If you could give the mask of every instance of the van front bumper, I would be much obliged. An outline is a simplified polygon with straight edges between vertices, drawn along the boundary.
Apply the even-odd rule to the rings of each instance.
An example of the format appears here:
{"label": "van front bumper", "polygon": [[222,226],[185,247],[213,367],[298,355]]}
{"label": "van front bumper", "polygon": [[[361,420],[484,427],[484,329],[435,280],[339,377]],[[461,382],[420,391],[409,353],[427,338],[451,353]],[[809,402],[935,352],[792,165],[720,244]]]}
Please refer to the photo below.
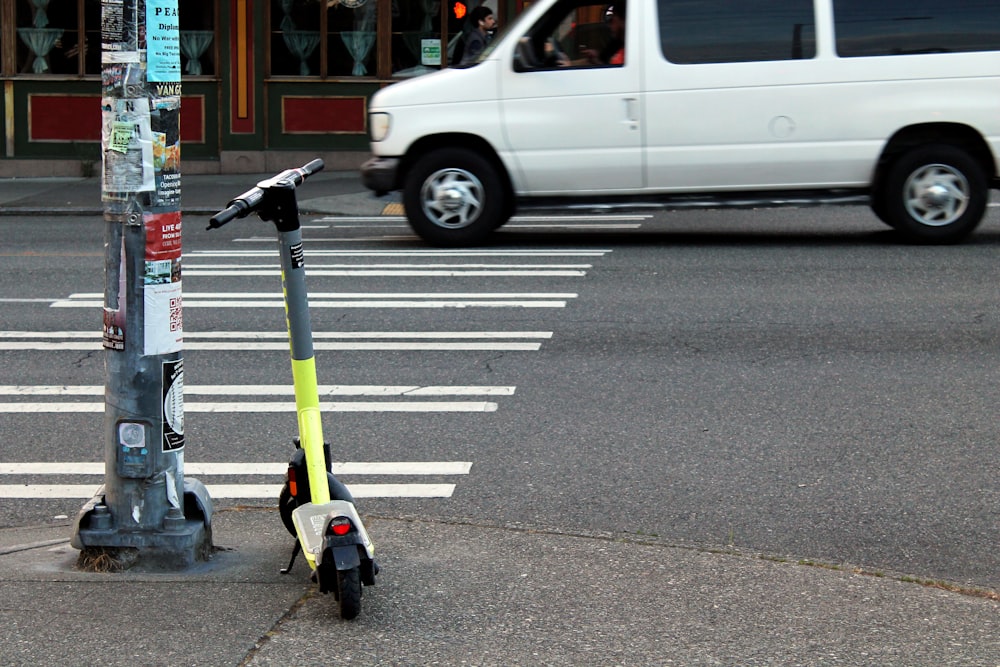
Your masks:
{"label": "van front bumper", "polygon": [[363,163],[360,169],[362,184],[379,195],[398,189],[397,182],[398,171],[400,160],[396,158],[372,157]]}

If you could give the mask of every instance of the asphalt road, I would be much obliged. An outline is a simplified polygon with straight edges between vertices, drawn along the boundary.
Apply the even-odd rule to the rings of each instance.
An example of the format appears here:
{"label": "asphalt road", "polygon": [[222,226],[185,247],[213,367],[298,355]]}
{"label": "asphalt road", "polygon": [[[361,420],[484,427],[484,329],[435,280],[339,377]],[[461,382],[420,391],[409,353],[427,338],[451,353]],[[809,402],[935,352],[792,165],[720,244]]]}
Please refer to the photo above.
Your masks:
{"label": "asphalt road", "polygon": [[[305,233],[314,330],[344,344],[346,331],[376,344],[389,332],[408,342],[490,340],[524,344],[482,349],[338,349],[317,352],[320,383],[356,387],[411,387],[398,395],[338,396],[344,410],[327,411],[324,422],[337,461],[471,462],[468,474],[435,474],[401,481],[455,486],[448,497],[359,498],[360,510],[381,517],[420,517],[579,534],[611,532],[659,543],[728,549],[856,567],[995,590],[1000,588],[998,426],[994,410],[1000,342],[1000,221],[997,208],[968,244],[948,247],[905,246],[862,208],[657,213],[636,218],[524,219],[503,230],[492,245],[473,255],[431,253],[396,220],[310,219]],[[275,397],[246,397],[247,386],[291,383],[285,351],[248,349],[247,339],[212,349],[194,349],[198,334],[266,332],[279,343],[284,324],[281,307],[219,307],[214,292],[279,294],[279,276],[252,274],[277,268],[271,232],[265,223],[247,221],[210,233],[185,220],[185,386],[238,386],[226,397],[190,396],[186,401],[268,402]],[[11,340],[40,342],[37,332],[100,332],[101,309],[70,295],[103,294],[103,222],[98,218],[5,218],[0,224],[0,332],[23,332]],[[280,462],[287,457],[296,421],[289,412],[191,412],[187,413],[187,462]],[[0,412],[0,463],[43,461],[99,462],[104,448],[100,413],[22,411]],[[24,387],[104,385],[103,351],[94,349],[8,349],[0,370],[3,403],[101,401],[101,397],[32,397]],[[0,528],[64,520],[80,509],[81,499],[0,498]],[[4,476],[0,484],[100,483],[100,476]],[[353,485],[392,481],[364,473],[346,480]],[[269,500],[234,498],[216,504],[266,505]],[[249,480],[225,475],[202,481],[241,483]]]}

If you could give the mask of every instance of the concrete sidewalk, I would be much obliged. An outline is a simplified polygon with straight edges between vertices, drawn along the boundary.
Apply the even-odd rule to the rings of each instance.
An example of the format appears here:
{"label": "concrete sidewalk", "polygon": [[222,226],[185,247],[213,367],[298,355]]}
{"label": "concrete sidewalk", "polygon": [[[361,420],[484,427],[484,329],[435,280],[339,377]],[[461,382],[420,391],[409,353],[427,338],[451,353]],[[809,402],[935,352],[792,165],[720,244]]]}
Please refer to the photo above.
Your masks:
{"label": "concrete sidewalk", "polygon": [[0,620],[6,630],[0,660],[5,665],[431,665],[802,665],[997,666],[1000,662],[1000,610],[996,599],[942,590],[893,578],[762,558],[591,535],[571,535],[509,527],[423,521],[403,518],[365,517],[383,568],[376,587],[364,589],[362,616],[351,622],[340,621],[333,597],[318,593],[301,558],[290,575],[280,575],[293,543],[274,509],[245,507],[218,510],[213,523],[217,552],[212,561],[184,572],[83,573],[74,568],[77,552],[69,546],[68,524],[0,530],[0,577],[5,593]]}
{"label": "concrete sidewalk", "polygon": [[[105,207],[101,200],[102,184],[99,178],[54,177],[50,178],[0,179],[0,215],[102,215]],[[364,187],[357,171],[324,171],[313,175],[301,186],[298,193],[300,209],[303,214],[358,215],[379,215],[385,212],[401,213],[399,193],[378,197]],[[232,199],[274,174],[234,174],[182,175],[181,188],[181,208],[185,215],[208,216],[224,207]]]}

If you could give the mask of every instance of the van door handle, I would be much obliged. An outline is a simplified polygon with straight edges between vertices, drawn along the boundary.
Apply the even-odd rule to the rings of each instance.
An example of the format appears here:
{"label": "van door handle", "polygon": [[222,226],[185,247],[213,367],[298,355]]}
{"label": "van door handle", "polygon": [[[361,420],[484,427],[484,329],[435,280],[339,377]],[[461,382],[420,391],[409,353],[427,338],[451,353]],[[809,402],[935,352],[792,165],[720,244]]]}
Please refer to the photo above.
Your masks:
{"label": "van door handle", "polygon": [[635,98],[624,98],[625,112],[626,120],[631,123],[636,124],[638,123],[638,100]]}

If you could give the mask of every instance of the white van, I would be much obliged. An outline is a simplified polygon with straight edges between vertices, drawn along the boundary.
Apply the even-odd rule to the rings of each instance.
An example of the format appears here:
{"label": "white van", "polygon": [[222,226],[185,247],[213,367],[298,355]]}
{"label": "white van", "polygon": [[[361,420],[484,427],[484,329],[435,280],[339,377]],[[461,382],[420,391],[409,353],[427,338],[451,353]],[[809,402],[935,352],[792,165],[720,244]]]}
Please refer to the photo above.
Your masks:
{"label": "white van", "polygon": [[958,242],[982,220],[992,188],[1000,187],[1000,8],[998,0],[630,0],[613,8],[605,0],[535,0],[520,14],[470,67],[448,69],[384,88],[371,98],[368,117],[372,156],[361,169],[364,184],[378,193],[402,189],[405,212],[413,229],[429,243],[445,246],[477,245],[524,205],[715,205],[866,201],[881,219],[912,240],[936,243]]}

